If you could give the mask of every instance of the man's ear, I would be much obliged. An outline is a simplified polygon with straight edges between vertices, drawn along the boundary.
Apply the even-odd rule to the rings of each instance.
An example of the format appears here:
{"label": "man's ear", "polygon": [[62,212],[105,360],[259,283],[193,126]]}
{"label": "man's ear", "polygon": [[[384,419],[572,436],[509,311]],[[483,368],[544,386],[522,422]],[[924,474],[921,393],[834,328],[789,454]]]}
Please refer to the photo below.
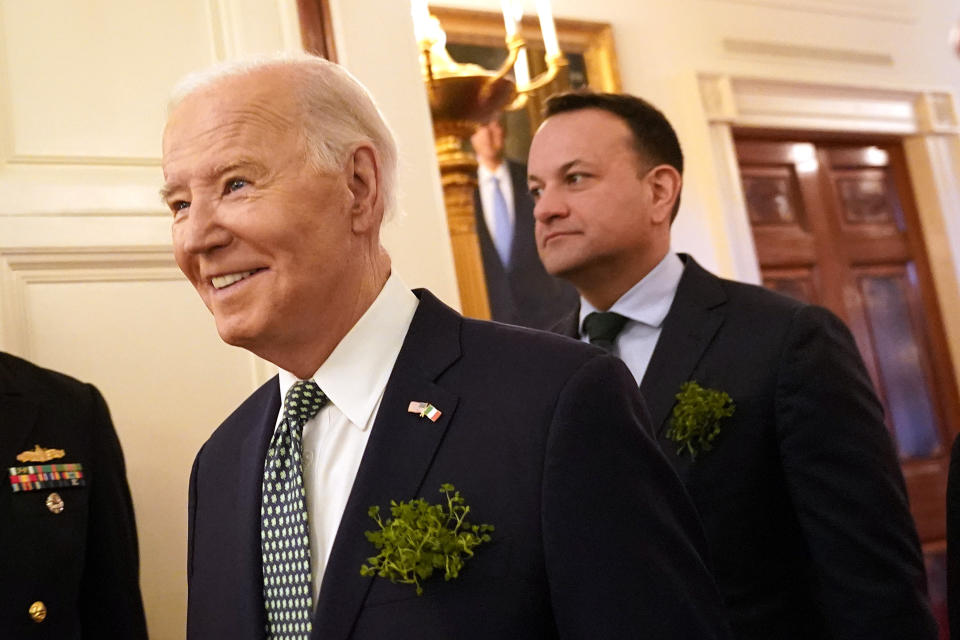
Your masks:
{"label": "man's ear", "polygon": [[682,186],[682,176],[675,168],[669,165],[664,164],[656,166],[648,172],[646,177],[651,189],[651,220],[655,223],[670,223],[675,202],[680,194]]}
{"label": "man's ear", "polygon": [[380,169],[377,155],[372,147],[366,143],[355,148],[348,160],[345,170],[347,174],[347,185],[353,197],[353,201],[350,212],[352,219],[352,229],[356,232],[364,232],[379,224],[383,214],[383,200],[380,193]]}

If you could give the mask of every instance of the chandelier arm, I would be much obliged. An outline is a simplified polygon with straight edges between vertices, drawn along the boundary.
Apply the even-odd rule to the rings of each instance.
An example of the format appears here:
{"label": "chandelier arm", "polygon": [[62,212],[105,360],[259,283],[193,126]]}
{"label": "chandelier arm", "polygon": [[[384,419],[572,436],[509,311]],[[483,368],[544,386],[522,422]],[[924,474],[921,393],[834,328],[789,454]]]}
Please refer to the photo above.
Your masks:
{"label": "chandelier arm", "polygon": [[500,67],[490,79],[485,88],[488,92],[492,86],[498,81],[502,79],[513,69],[521,49],[525,48],[526,44],[524,39],[518,35],[514,35],[507,39],[506,43],[508,47],[508,54],[506,59]]}
{"label": "chandelier arm", "polygon": [[517,88],[518,92],[524,94],[537,90],[547,85],[555,79],[562,68],[567,67],[569,64],[565,56],[561,52],[553,56],[545,55],[545,61],[547,65],[547,69],[531,80],[529,84]]}

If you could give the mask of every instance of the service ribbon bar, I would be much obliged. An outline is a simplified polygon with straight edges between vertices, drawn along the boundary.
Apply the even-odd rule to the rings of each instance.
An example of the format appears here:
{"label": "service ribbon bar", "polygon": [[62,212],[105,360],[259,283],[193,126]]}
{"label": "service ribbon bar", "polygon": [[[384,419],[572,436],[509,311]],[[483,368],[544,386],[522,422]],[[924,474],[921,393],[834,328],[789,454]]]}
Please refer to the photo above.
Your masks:
{"label": "service ribbon bar", "polygon": [[85,486],[85,479],[82,464],[77,463],[37,465],[18,467],[12,467],[8,469],[11,485],[13,492],[22,492],[52,488]]}

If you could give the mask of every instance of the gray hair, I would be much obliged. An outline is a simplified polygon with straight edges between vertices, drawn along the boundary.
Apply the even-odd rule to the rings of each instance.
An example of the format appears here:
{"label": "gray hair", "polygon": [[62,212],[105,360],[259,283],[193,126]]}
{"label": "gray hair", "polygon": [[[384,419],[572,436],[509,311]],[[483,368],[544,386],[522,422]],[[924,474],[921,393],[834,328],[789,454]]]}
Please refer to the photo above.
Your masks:
{"label": "gray hair", "polygon": [[319,57],[307,54],[284,53],[221,63],[207,69],[188,74],[173,89],[168,105],[168,115],[188,96],[227,78],[248,75],[264,69],[289,69],[297,75],[296,89],[303,107],[303,134],[312,164],[319,170],[337,170],[342,167],[350,148],[359,143],[372,144],[379,159],[385,217],[389,217],[397,207],[398,187],[396,181],[398,161],[397,145],[391,130],[367,89],[342,66]]}

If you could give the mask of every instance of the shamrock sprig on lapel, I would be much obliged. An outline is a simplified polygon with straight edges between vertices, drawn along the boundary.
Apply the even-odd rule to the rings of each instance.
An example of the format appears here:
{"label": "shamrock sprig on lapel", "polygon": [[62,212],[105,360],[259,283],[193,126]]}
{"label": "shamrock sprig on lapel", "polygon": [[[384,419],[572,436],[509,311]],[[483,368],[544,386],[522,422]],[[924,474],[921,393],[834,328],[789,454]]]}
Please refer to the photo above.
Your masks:
{"label": "shamrock sprig on lapel", "polygon": [[379,554],[369,558],[360,570],[361,575],[388,578],[392,583],[414,584],[418,596],[424,592],[420,581],[430,578],[436,570],[443,570],[445,581],[458,577],[467,560],[474,555],[474,549],[482,543],[490,541],[494,526],[487,524],[473,525],[465,519],[471,509],[452,484],[447,483],[440,486],[440,493],[444,494],[446,504],[429,505],[423,498],[407,501],[390,501],[391,517],[384,522],[380,516],[380,506],[369,507],[368,514],[379,526],[379,531],[366,531],[365,536],[378,550]]}
{"label": "shamrock sprig on lapel", "polygon": [[721,430],[721,419],[734,415],[735,405],[727,392],[701,387],[696,381],[689,381],[684,383],[676,396],[677,402],[673,409],[668,430],[666,436],[680,445],[677,451],[678,456],[687,451],[694,460],[699,452],[711,450],[714,442]]}

